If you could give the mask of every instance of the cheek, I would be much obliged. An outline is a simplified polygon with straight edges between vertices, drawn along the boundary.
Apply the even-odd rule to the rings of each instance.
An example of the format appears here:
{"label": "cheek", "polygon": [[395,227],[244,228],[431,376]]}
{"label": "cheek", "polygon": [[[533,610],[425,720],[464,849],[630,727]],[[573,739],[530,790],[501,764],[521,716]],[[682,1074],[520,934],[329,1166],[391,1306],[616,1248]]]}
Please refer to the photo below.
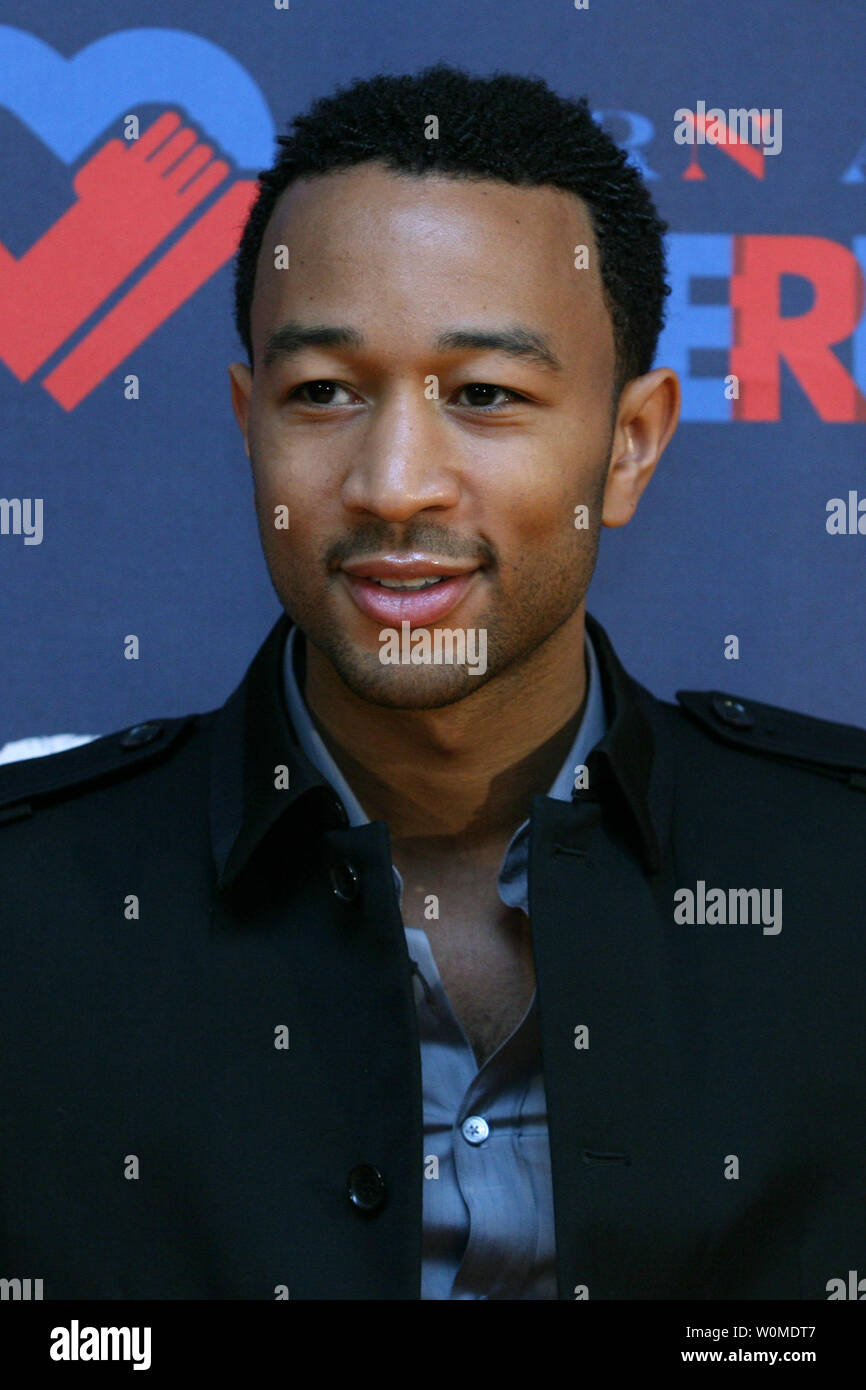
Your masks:
{"label": "cheek", "polygon": [[560,475],[537,481],[537,485],[525,487],[520,494],[512,499],[503,518],[502,544],[505,552],[518,554],[528,551],[560,553],[573,547],[575,537],[574,522],[574,507],[585,498],[578,485]]}
{"label": "cheek", "polygon": [[288,434],[273,417],[256,420],[249,432],[251,471],[257,502],[273,504],[283,503],[291,508],[293,514],[311,516],[316,509],[323,514],[338,494],[337,478],[331,476],[333,470],[328,468],[329,454],[320,447],[312,448],[297,438],[289,439]]}
{"label": "cheek", "polygon": [[588,505],[591,514],[599,512],[607,460],[605,437],[589,422],[582,422],[578,428],[571,419],[564,421],[560,418],[556,423],[552,419],[543,437],[539,437],[509,471],[507,499],[502,509],[503,519],[513,538],[567,543],[574,538],[574,508],[579,505]]}
{"label": "cheek", "polygon": [[297,530],[305,520],[310,505],[310,487],[304,485],[301,470],[280,452],[278,445],[264,438],[251,439],[251,468],[256,507],[261,522],[271,524],[278,508],[288,509],[289,515],[289,527],[277,531],[278,539],[285,543],[291,533]]}
{"label": "cheek", "polygon": [[585,595],[595,564],[600,533],[604,467],[585,465],[575,469],[572,456],[570,468],[560,450],[561,468],[546,468],[530,475],[502,513],[502,526],[495,537],[499,551],[502,594],[514,605],[518,621],[528,623],[541,614],[557,619],[570,612]]}

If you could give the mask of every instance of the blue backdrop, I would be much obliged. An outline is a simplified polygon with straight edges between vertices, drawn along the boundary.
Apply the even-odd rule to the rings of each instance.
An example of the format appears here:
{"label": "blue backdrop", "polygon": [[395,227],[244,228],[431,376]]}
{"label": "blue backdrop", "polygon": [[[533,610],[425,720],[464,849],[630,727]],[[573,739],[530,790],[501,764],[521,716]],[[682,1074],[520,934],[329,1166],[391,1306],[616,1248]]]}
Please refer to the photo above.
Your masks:
{"label": "blue backdrop", "polygon": [[[284,10],[268,0],[152,0],[119,7],[104,0],[78,0],[73,11],[3,0],[0,37],[0,402],[3,424],[0,499],[43,499],[42,543],[26,544],[9,507],[0,544],[3,679],[0,683],[0,743],[46,732],[103,733],[143,718],[209,708],[226,698],[279,610],[259,548],[247,462],[230,407],[226,364],[242,355],[233,330],[226,226],[247,181],[271,159],[273,134],[316,97],[358,76],[415,70],[442,57],[483,75],[499,68],[543,77],[565,95],[583,95],[645,172],[670,234],[671,316],[656,361],[681,373],[684,418],[631,525],[605,533],[588,608],[606,625],[628,669],[662,697],[694,686],[727,689],[835,719],[866,724],[866,533],[864,438],[866,375],[863,274],[866,257],[866,32],[860,0],[697,3],[592,0],[584,11],[566,0],[295,0]],[[99,232],[73,235],[78,202],[100,196],[82,170],[137,115],[142,132],[165,111],[177,111],[226,163],[218,188],[112,284],[91,290],[117,250],[110,179]],[[676,143],[674,112],[709,107],[758,107],[783,113],[780,153]],[[827,505],[837,497],[853,507],[854,535],[827,532]],[[724,379],[739,369],[751,380],[752,397],[728,399]],[[140,636],[140,660],[124,660],[123,637]],[[739,661],[724,659],[726,635],[740,637]],[[139,399],[127,399],[129,374],[139,378]]]}

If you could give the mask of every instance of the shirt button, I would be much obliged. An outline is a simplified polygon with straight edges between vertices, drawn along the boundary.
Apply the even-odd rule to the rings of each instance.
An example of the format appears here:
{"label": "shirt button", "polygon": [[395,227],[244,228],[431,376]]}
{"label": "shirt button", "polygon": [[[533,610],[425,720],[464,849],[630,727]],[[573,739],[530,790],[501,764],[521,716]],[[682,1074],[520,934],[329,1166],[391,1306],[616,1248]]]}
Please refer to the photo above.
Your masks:
{"label": "shirt button", "polygon": [[467,1142],[476,1145],[483,1143],[490,1133],[489,1125],[483,1116],[474,1115],[467,1118],[462,1125],[462,1133]]}
{"label": "shirt button", "polygon": [[350,1201],[359,1211],[370,1212],[377,1210],[383,1203],[386,1195],[386,1185],[382,1174],[377,1167],[367,1164],[360,1164],[353,1168],[348,1175],[347,1185]]}

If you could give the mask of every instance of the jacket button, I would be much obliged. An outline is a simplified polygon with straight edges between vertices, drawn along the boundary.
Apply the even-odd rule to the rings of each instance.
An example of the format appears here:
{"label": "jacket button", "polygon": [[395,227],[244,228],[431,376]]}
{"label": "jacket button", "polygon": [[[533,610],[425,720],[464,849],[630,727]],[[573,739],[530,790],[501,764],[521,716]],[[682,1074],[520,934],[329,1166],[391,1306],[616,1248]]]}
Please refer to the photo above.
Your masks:
{"label": "jacket button", "polygon": [[374,1165],[362,1164],[353,1168],[348,1175],[348,1192],[350,1200],[359,1211],[372,1212],[380,1208],[385,1199],[386,1187],[382,1174]]}
{"label": "jacket button", "polygon": [[747,728],[753,727],[755,722],[754,718],[742,702],[729,696],[717,695],[712,698],[712,707],[718,718],[723,722],[734,727]]}
{"label": "jacket button", "polygon": [[120,738],[120,746],[124,748],[136,748],[150,743],[156,739],[162,731],[163,725],[157,722],[147,722],[132,727]]}
{"label": "jacket button", "polygon": [[357,896],[360,885],[360,878],[354,866],[347,861],[335,863],[330,869],[330,879],[333,893],[342,900],[347,902],[351,901]]}

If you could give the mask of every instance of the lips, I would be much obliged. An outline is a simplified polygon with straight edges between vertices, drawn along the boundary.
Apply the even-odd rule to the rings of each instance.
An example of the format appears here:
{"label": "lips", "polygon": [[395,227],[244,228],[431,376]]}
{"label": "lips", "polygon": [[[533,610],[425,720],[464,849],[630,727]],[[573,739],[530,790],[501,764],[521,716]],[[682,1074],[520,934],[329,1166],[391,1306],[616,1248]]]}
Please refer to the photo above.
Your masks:
{"label": "lips", "polygon": [[450,578],[473,572],[478,568],[477,563],[456,563],[443,558],[426,556],[416,553],[397,556],[393,555],[349,562],[343,566],[344,571],[353,577],[381,579],[410,582],[432,578]]}
{"label": "lips", "polygon": [[[386,626],[395,626],[406,620],[415,627],[436,622],[452,611],[463,598],[479,573],[478,568],[467,572],[443,577],[426,588],[398,590],[384,587],[376,581],[375,577],[342,571],[342,577],[353,600],[362,613]],[[423,575],[424,565],[419,565],[403,575],[385,574],[376,577],[391,579],[401,578],[408,582],[422,578],[435,579],[435,573]],[[381,564],[367,568],[385,568]]]}

